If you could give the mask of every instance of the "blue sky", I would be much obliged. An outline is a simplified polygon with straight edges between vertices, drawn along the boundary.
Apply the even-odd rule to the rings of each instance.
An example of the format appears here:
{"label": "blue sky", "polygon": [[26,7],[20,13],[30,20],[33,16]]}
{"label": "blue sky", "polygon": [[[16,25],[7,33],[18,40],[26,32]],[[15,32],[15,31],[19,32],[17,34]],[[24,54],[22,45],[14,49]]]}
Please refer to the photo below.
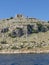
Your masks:
{"label": "blue sky", "polygon": [[23,14],[25,16],[37,18],[43,20],[49,20],[49,0],[0,0],[0,19],[4,18],[8,18],[12,16],[15,16],[17,14]]}

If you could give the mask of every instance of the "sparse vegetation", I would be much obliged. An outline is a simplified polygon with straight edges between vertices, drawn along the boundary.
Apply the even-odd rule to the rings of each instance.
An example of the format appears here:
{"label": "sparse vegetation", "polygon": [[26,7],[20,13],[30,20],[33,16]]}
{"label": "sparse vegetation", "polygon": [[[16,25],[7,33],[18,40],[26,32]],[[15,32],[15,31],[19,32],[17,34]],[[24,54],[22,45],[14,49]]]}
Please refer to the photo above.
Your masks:
{"label": "sparse vegetation", "polygon": [[13,47],[10,49],[15,49],[13,50],[19,49],[15,46],[11,46]]}
{"label": "sparse vegetation", "polygon": [[[33,49],[33,48],[42,48],[43,46],[46,46],[49,45],[49,21],[46,23],[44,22],[44,25],[42,21],[37,21],[36,19],[33,21],[33,18],[31,18],[31,20],[28,18],[28,21],[26,20],[26,18],[23,18],[23,16],[22,16],[21,15],[19,16],[18,14],[17,18],[14,18],[14,17],[10,17],[11,18],[5,19],[5,20],[2,20],[2,22],[0,22],[0,45],[1,46],[0,49],[2,49],[2,46],[4,44],[5,46],[4,47],[6,47],[6,43],[8,48],[8,49],[14,49],[15,50],[15,49],[22,49],[27,47],[27,49]],[[16,47],[14,44],[18,45]],[[22,46],[21,43],[23,43]],[[44,41],[44,40],[46,40]],[[12,45],[10,46],[10,45]],[[22,18],[21,17],[22,17]],[[48,23],[48,24],[47,23]],[[45,32],[45,33],[44,33]],[[47,44],[46,44],[47,43]],[[9,45],[9,46],[8,45]],[[11,46],[12,46],[12,47]],[[17,47],[18,46],[18,47]]]}

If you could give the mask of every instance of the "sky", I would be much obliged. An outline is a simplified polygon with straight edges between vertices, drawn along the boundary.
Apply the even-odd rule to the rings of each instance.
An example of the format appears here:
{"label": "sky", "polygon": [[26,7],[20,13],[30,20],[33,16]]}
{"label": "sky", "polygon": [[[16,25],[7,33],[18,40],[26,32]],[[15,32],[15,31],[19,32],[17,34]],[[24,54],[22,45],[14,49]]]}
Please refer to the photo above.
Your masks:
{"label": "sky", "polygon": [[25,16],[25,17],[29,16],[28,17],[38,18],[36,19],[44,20],[48,21],[49,19],[49,0],[0,0],[0,19],[4,18],[8,18],[12,16],[13,17],[17,15],[17,14],[21,14]]}

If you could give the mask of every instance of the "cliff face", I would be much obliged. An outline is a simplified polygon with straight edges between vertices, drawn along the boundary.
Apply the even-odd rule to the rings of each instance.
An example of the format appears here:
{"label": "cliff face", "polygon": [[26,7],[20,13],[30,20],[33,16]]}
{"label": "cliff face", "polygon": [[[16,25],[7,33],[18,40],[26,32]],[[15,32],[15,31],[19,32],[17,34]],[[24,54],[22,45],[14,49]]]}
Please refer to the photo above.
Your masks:
{"label": "cliff face", "polygon": [[49,42],[48,44],[49,41],[46,41],[49,39],[49,37],[47,37],[49,34],[49,23],[47,22],[41,21],[35,18],[27,18],[29,17],[25,18],[24,16],[18,14],[17,16],[13,18],[14,17],[12,17],[8,19],[0,20],[0,49],[15,49],[28,48],[33,48],[40,47],[44,47],[49,45]]}

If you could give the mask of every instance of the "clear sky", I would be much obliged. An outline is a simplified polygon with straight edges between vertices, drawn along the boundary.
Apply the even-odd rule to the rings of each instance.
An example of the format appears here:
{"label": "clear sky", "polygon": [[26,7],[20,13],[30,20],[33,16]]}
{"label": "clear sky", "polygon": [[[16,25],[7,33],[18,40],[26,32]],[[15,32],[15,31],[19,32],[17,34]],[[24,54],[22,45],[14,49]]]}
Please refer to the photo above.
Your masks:
{"label": "clear sky", "polygon": [[17,14],[23,14],[25,16],[37,18],[43,20],[49,20],[49,0],[0,0],[0,19],[5,18],[12,17],[10,16],[15,16]]}

